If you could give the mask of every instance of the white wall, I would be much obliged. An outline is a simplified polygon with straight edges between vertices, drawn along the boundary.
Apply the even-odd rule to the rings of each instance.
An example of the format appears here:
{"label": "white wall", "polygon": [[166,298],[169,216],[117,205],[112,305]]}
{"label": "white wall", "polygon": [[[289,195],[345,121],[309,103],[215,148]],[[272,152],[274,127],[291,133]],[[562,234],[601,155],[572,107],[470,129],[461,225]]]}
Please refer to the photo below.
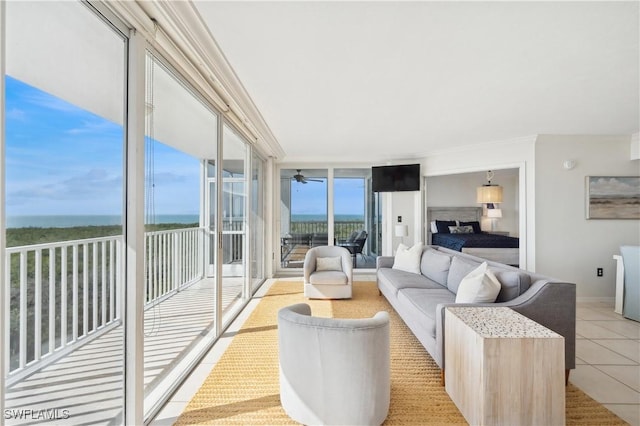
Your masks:
{"label": "white wall", "polygon": [[[407,191],[405,192],[395,192],[386,194],[386,200],[390,200],[385,211],[388,217],[384,221],[388,224],[385,229],[388,234],[384,241],[388,243],[383,245],[383,251],[385,255],[391,255],[395,254],[398,244],[402,242],[407,246],[412,246],[415,242],[422,241],[421,225],[422,221],[421,206],[421,191]],[[399,237],[395,237],[395,227],[398,223],[398,216],[402,216],[402,224],[408,226],[408,236],[403,238]]]}
{"label": "white wall", "polygon": [[[640,245],[640,220],[587,220],[585,214],[586,176],[608,175],[613,176],[640,175],[640,160],[630,160],[629,149],[629,136],[556,136],[542,135],[537,138],[535,154],[536,184],[535,189],[536,221],[536,266],[537,272],[577,283],[577,297],[613,297],[615,293],[615,263],[611,256],[619,252],[619,245]],[[576,161],[576,167],[568,171],[563,169],[562,163],[566,158]],[[604,277],[596,277],[597,267],[604,267]]]}
{"label": "white wall", "polygon": [[[486,183],[486,171],[480,172],[465,173],[450,175],[434,176],[426,178],[426,202],[429,207],[477,207],[481,205],[476,203],[476,188]],[[496,220],[496,231],[508,231],[511,236],[519,236],[519,200],[518,196],[519,190],[518,169],[496,170],[492,183],[503,187],[503,202],[497,206],[502,210],[503,217]],[[490,220],[482,220],[483,230],[490,230],[491,226]]]}

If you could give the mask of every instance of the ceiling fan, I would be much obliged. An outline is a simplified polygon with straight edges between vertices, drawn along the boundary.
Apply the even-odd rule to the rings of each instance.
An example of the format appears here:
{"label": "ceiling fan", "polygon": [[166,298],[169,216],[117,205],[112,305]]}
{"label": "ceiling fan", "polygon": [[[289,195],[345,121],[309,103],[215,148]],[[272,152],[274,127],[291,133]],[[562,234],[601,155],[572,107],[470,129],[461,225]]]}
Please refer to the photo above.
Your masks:
{"label": "ceiling fan", "polygon": [[311,181],[314,182],[323,182],[322,180],[318,179],[313,179],[307,178],[301,174],[301,169],[297,169],[297,173],[290,178],[296,181],[296,182],[305,184]]}

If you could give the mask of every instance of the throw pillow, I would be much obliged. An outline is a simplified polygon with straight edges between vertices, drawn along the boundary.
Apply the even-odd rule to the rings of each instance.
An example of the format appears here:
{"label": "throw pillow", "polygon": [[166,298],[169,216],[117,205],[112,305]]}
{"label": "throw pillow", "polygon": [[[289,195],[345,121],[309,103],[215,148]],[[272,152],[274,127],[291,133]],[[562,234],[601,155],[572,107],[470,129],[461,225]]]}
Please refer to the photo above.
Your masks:
{"label": "throw pillow", "polygon": [[450,233],[453,234],[470,234],[474,233],[474,230],[472,226],[468,225],[464,226],[449,226],[448,228]]}
{"label": "throw pillow", "polygon": [[419,274],[421,273],[420,268],[420,261],[423,248],[423,242],[418,242],[410,248],[401,243],[398,247],[392,268],[412,273]]}
{"label": "throw pillow", "polygon": [[316,260],[316,271],[342,271],[342,266],[341,257],[318,257]]}
{"label": "throw pillow", "polygon": [[436,226],[438,233],[449,233],[449,226],[457,226],[457,222],[453,220],[451,221],[446,221],[436,220]]}
{"label": "throw pillow", "polygon": [[501,289],[501,285],[493,273],[489,270],[486,262],[483,262],[480,266],[473,270],[461,280],[458,290],[455,303],[494,303]]}
{"label": "throw pillow", "polygon": [[458,224],[461,226],[472,226],[474,233],[482,233],[481,228],[479,221],[474,221],[464,222],[462,221]]}

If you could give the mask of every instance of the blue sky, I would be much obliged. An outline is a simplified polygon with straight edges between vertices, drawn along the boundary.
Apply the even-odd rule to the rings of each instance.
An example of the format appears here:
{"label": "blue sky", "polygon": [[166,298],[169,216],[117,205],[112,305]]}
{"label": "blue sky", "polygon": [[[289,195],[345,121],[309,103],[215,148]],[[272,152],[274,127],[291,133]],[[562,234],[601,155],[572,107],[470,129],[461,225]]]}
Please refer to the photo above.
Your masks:
{"label": "blue sky", "polygon": [[[122,215],[123,183],[123,130],[121,126],[6,75],[6,164],[7,194],[6,207],[8,216],[36,215]],[[155,143],[153,155],[154,161],[154,185],[155,214],[198,214],[199,207],[200,175],[199,163],[197,159],[161,143]],[[327,186],[325,178],[324,183],[314,182],[303,184],[292,182],[292,214],[327,214]],[[334,182],[335,214],[364,215],[364,179],[336,178]]]}
{"label": "blue sky", "polygon": [[[311,181],[305,184],[292,181],[291,186],[291,213],[294,215],[304,214],[323,215],[327,215],[327,184],[325,178],[322,183]],[[334,210],[336,215],[364,215],[364,180],[361,178],[334,178]]]}
{"label": "blue sky", "polygon": [[[10,77],[6,75],[6,143],[7,215],[86,215],[97,214],[118,215],[122,213],[123,145],[123,127]],[[199,207],[199,160],[157,142],[154,151],[155,183],[155,214],[197,214]]]}

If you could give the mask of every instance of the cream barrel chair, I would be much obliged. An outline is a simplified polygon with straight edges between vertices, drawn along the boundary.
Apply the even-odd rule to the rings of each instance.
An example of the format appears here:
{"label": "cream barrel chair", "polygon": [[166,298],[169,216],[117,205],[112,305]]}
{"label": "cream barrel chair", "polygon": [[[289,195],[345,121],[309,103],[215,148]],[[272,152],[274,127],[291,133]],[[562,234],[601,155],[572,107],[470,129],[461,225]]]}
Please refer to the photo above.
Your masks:
{"label": "cream barrel chair", "polygon": [[279,357],[280,373],[280,399],[285,412],[294,420],[306,425],[380,425],[387,417],[390,401],[390,341],[389,316],[387,312],[381,311],[371,318],[359,319],[340,319],[312,317],[309,304],[297,304],[281,309],[278,314]]}
{"label": "cream barrel chair", "polygon": [[306,254],[303,267],[304,273],[304,296],[308,298],[321,299],[346,299],[352,297],[353,269],[351,253],[346,248],[338,246],[320,246],[309,249]]}

